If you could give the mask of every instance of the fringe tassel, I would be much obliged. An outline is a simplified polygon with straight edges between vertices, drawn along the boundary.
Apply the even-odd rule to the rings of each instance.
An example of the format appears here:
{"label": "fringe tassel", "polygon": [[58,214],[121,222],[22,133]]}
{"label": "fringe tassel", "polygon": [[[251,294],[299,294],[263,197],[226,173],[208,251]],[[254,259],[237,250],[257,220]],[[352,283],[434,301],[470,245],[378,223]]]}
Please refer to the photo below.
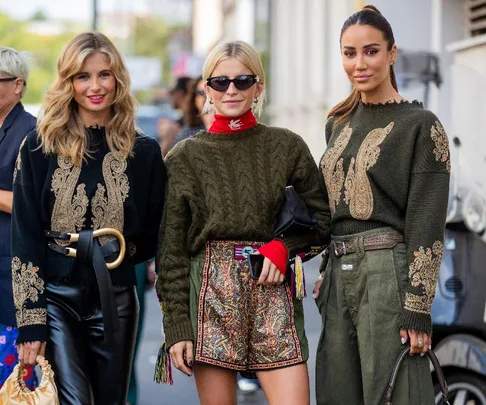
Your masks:
{"label": "fringe tassel", "polygon": [[160,347],[155,367],[154,382],[161,384],[167,384],[173,385],[171,361],[170,355],[166,352],[165,343]]}
{"label": "fringe tassel", "polygon": [[296,295],[295,293],[296,298],[301,300],[306,296],[305,287],[305,281],[303,267],[302,259],[301,257],[297,255],[295,259],[294,272],[295,270],[295,287]]}

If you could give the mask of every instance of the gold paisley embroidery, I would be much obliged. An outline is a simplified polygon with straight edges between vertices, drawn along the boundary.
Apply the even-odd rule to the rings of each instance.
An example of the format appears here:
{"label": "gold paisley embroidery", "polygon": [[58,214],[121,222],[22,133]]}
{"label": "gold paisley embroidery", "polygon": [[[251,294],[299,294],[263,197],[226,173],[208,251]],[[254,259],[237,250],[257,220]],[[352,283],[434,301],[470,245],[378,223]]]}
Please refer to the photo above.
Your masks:
{"label": "gold paisley embroidery", "polygon": [[[58,167],[55,171],[52,178],[52,190],[56,196],[51,218],[51,229],[55,231],[62,232],[73,233],[82,229],[85,221],[86,212],[89,201],[86,195],[85,184],[80,184],[76,187],[79,177],[81,172],[81,168],[74,165],[70,158],[58,157]],[[69,245],[68,241],[56,240],[56,243],[62,245]],[[75,188],[77,193],[73,196]]]}
{"label": "gold paisley embroidery", "polygon": [[347,145],[351,137],[352,131],[348,123],[342,130],[338,136],[332,147],[327,150],[321,162],[321,166],[329,197],[330,208],[332,215],[335,211],[337,206],[340,202],[341,198],[341,192],[344,182],[343,158],[340,158]]}
{"label": "gold paisley embroidery", "polygon": [[366,220],[370,218],[373,212],[374,202],[371,185],[367,173],[368,170],[375,165],[381,152],[379,147],[386,137],[395,126],[393,121],[384,128],[377,128],[372,130],[366,137],[359,149],[356,159],[352,158],[345,181],[345,201],[349,206],[350,213],[353,218],[362,220]]}
{"label": "gold paisley embroidery", "polygon": [[21,167],[21,152],[22,148],[25,143],[27,138],[25,137],[22,141],[20,145],[18,154],[16,159],[14,171],[13,176],[13,181],[14,183],[17,176],[18,171],[20,171]]}
{"label": "gold paisley embroidery", "polygon": [[421,246],[418,251],[414,252],[415,260],[409,265],[409,278],[411,281],[410,291],[406,293],[405,309],[415,312],[426,314],[430,314],[431,307],[434,295],[438,276],[443,253],[443,245],[440,241],[436,241],[431,248],[425,248]]}
{"label": "gold paisley embroidery", "polygon": [[443,127],[438,120],[431,128],[431,137],[435,144],[435,149],[434,147],[433,152],[437,161],[440,161],[446,164],[446,168],[449,173],[451,172],[451,165],[449,157],[449,147],[448,138],[446,133]]}
{"label": "gold paisley embroidery", "polygon": [[[124,208],[123,204],[128,195],[130,188],[127,175],[125,173],[127,166],[127,161],[120,153],[114,152],[110,152],[104,157],[103,164],[103,175],[106,187],[100,184],[98,184],[96,193],[92,200],[92,211],[93,215],[92,224],[93,229],[100,229],[106,227],[115,228],[123,232],[124,222]],[[99,238],[101,244],[105,244],[112,240],[113,236],[104,236]]]}
{"label": "gold paisley embroidery", "polygon": [[46,314],[47,312],[45,308],[37,308],[29,309],[25,308],[27,301],[34,303],[38,302],[39,298],[39,294],[43,294],[44,290],[44,281],[38,275],[39,268],[30,262],[27,264],[22,263],[18,257],[13,257],[12,263],[13,296],[17,319],[18,327],[40,324],[46,324]]}

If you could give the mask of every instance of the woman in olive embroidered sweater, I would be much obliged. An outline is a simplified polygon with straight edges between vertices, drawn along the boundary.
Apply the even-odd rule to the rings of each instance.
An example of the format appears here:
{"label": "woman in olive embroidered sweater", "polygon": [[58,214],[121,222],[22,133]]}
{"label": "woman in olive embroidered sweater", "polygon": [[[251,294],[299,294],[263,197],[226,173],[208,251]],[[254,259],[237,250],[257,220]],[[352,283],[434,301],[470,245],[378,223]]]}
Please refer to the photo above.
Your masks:
{"label": "woman in olive embroidered sweater", "polygon": [[[323,242],[328,234],[329,212],[319,179],[317,167],[305,143],[298,135],[281,128],[268,127],[257,122],[251,108],[261,109],[265,78],[260,58],[254,49],[243,41],[219,44],[208,56],[203,73],[207,96],[206,108],[214,108],[216,112],[214,124],[207,130],[177,144],[167,157],[168,185],[167,203],[161,230],[157,287],[164,317],[165,344],[176,367],[190,376],[193,368],[201,404],[236,405],[236,371],[256,373],[271,404],[309,404],[309,389],[306,363],[308,356],[308,348],[304,330],[302,301],[293,298],[290,289],[284,280],[288,257],[295,256],[297,250],[311,243]],[[277,240],[274,235],[275,222],[288,185],[292,185],[318,220],[318,230]],[[262,273],[258,281],[250,278],[246,254],[254,252],[265,256]],[[163,364],[158,364],[157,377],[161,377]]]}
{"label": "woman in olive embroidered sweater", "polygon": [[[120,55],[110,40],[100,33],[85,33],[76,37],[65,46],[58,59],[58,78],[46,96],[44,115],[36,131],[30,133],[21,147],[14,176],[14,205],[12,225],[12,266],[14,298],[19,335],[17,341],[20,360],[27,364],[35,364],[37,354],[45,354],[53,368],[61,404],[87,405],[92,403],[106,405],[125,405],[138,317],[138,303],[136,295],[134,265],[154,256],[164,197],[165,170],[158,143],[135,132],[135,104],[130,94],[130,78]],[[125,256],[117,268],[109,271],[105,262],[112,262],[122,253],[123,238],[127,247]],[[121,232],[123,237],[113,238],[113,232],[99,237],[92,233],[108,228]],[[79,233],[79,243],[70,243],[68,234]],[[77,257],[68,257],[69,249],[77,249]],[[110,383],[106,384],[106,375],[110,375]]]}
{"label": "woman in olive embroidered sweater", "polygon": [[399,374],[394,400],[398,404],[434,404],[434,398],[428,360],[422,357],[431,345],[432,326],[430,313],[443,251],[443,240],[448,197],[450,165],[447,135],[436,116],[423,108],[422,103],[405,101],[398,92],[393,69],[396,52],[392,30],[385,18],[371,5],[346,20],[341,33],[341,49],[344,68],[355,89],[350,97],[332,109],[326,128],[327,149],[320,164],[327,191],[332,218],[331,225],[332,240],[329,249],[330,258],[319,290],[315,289],[318,305],[323,317],[323,328],[317,354],[317,404],[381,404],[392,368],[405,343],[411,343],[410,354]]}

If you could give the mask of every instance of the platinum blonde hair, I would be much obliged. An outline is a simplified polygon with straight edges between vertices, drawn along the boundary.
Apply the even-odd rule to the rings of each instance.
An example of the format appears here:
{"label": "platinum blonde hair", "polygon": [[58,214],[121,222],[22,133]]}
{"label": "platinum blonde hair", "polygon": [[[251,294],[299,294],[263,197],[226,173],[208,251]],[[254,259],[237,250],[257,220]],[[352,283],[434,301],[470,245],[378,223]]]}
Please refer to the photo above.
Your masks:
{"label": "platinum blonde hair", "polygon": [[[258,76],[259,82],[264,86],[256,104],[253,104],[253,110],[256,115],[260,115],[262,111],[265,98],[265,85],[266,81],[262,61],[256,50],[249,44],[243,41],[232,41],[218,44],[215,48],[213,48],[207,57],[203,67],[202,77],[204,82],[210,77],[219,63],[227,59],[235,58],[251,70],[252,73]],[[209,102],[209,98],[208,95],[203,109],[202,114],[207,113],[212,111],[212,106]]]}
{"label": "platinum blonde hair", "polygon": [[30,72],[28,61],[27,52],[20,52],[12,48],[2,46],[0,49],[0,71],[9,76],[23,79],[24,85],[21,94],[21,98],[24,96]]}

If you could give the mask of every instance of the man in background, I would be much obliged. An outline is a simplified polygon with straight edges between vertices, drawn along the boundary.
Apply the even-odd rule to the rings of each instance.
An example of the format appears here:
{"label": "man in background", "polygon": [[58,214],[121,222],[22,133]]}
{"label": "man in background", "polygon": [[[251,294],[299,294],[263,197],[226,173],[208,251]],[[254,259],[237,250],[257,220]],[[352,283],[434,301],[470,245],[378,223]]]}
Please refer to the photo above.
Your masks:
{"label": "man in background", "polygon": [[[20,161],[16,162],[20,146],[26,135],[34,129],[36,122],[35,117],[25,111],[20,101],[25,93],[29,74],[29,68],[25,55],[11,48],[0,46],[0,192],[0,331],[0,387],[2,386],[18,361],[16,348],[14,344],[18,334],[16,327],[15,309],[13,300],[11,270],[11,241],[10,232],[13,195],[12,188],[14,174],[19,168]],[[34,389],[38,382],[32,367],[28,367],[24,379],[29,389]]]}

